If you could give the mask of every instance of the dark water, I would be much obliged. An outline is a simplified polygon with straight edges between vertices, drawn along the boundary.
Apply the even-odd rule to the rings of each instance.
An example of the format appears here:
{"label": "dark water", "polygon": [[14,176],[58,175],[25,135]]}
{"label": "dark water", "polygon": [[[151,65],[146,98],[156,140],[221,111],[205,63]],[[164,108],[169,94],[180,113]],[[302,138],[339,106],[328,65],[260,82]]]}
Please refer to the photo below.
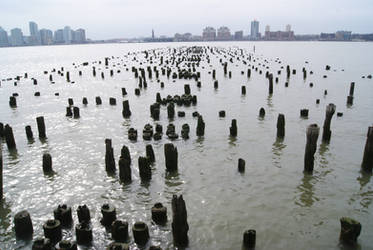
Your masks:
{"label": "dark water", "polygon": [[[183,194],[188,213],[190,249],[240,249],[243,231],[252,228],[257,230],[257,249],[338,249],[339,217],[348,216],[362,222],[362,231],[358,241],[362,249],[373,249],[373,220],[372,211],[373,187],[371,177],[361,175],[360,170],[367,130],[373,123],[373,81],[362,77],[373,73],[373,43],[342,43],[234,42],[198,44],[224,48],[233,52],[239,49],[252,53],[255,45],[256,64],[266,59],[272,73],[288,64],[298,72],[290,78],[289,87],[285,89],[286,75],[284,69],[272,96],[268,96],[268,79],[254,71],[250,79],[240,73],[248,67],[236,60],[227,67],[232,73],[232,79],[225,77],[217,56],[210,56],[212,63],[202,62],[200,67],[202,88],[198,89],[194,81],[168,79],[164,75],[159,78],[166,84],[163,90],[153,77],[139,97],[133,94],[138,82],[123,64],[139,66],[136,62],[127,62],[124,56],[128,53],[156,48],[167,51],[169,47],[191,46],[195,43],[147,44],[117,44],[15,48],[0,48],[0,79],[21,75],[25,72],[39,80],[35,87],[30,79],[22,79],[15,88],[12,81],[2,81],[0,89],[0,122],[9,123],[13,128],[17,145],[17,153],[9,153],[3,140],[4,174],[4,198],[0,211],[0,249],[28,249],[30,244],[15,241],[13,226],[13,215],[26,208],[32,216],[35,236],[43,236],[42,224],[53,216],[53,210],[59,204],[65,203],[73,207],[75,222],[77,205],[87,204],[93,217],[94,249],[102,249],[111,242],[110,234],[99,224],[102,204],[109,202],[116,206],[118,218],[128,221],[130,225],[139,220],[148,223],[152,243],[167,249],[173,249],[171,227],[171,199],[173,194]],[[162,96],[183,94],[183,84],[190,84],[192,93],[198,96],[198,105],[175,108],[186,112],[186,118],[175,118],[172,122],[180,135],[182,124],[187,123],[191,126],[190,139],[173,141],[179,152],[179,175],[168,175],[165,170],[163,147],[170,140],[164,135],[161,141],[142,141],[142,128],[147,123],[156,124],[150,116],[149,107],[155,100],[156,93],[160,92]],[[303,168],[306,127],[312,123],[323,124],[326,106],[333,102],[344,117],[333,117],[331,125],[332,137],[328,145],[318,141],[313,175],[304,175]],[[105,170],[105,138],[112,138],[116,162],[123,144],[129,146],[132,158],[132,184],[122,185],[116,176],[108,176]],[[147,185],[141,184],[138,173],[137,158],[145,155],[145,146],[152,143],[157,161],[152,168],[152,181]],[[122,72],[111,77],[103,65],[97,65],[97,78],[92,77],[91,66],[74,69],[73,64],[103,60],[109,56],[119,57],[110,61]],[[150,209],[157,202],[161,202],[168,207],[169,223],[163,227],[152,225]],[[62,67],[71,73],[72,84],[66,82],[65,77],[54,75],[55,84],[51,84],[43,71]],[[42,156],[46,151],[52,155],[55,176],[44,176],[42,169]],[[45,116],[48,140],[43,143],[37,138],[36,116]],[[81,119],[65,118],[67,98],[73,98],[75,105],[80,107]],[[279,113],[284,113],[286,121],[286,134],[284,140],[276,140],[276,121]],[[191,116],[195,110],[202,114],[206,125],[205,136],[199,139],[195,133],[197,120]],[[123,119],[121,101],[128,99],[132,113],[131,119]],[[354,106],[345,106],[351,81],[355,81]],[[138,128],[139,137],[137,142],[129,142],[127,132],[130,127]],[[238,138],[229,138],[229,129],[232,119],[237,119]],[[31,125],[36,139],[33,143],[28,143],[24,130],[25,125]],[[160,120],[164,130],[169,122],[166,107],[162,105]],[[17,109],[10,109],[8,102],[13,92],[19,93]],[[246,160],[246,172],[240,175],[237,170],[238,157]],[[207,73],[217,68],[218,90],[214,90],[212,76]],[[309,109],[309,119],[301,119],[298,112],[303,108]],[[304,81],[301,72],[303,67],[314,72]],[[75,230],[65,230],[63,238],[75,238]],[[260,106],[266,109],[265,119],[258,119]],[[109,106],[109,97],[116,97],[118,106]],[[95,106],[95,96],[102,96],[102,106]],[[85,108],[80,102],[85,95],[90,103]],[[226,110],[227,117],[218,118],[218,110]],[[241,85],[246,85],[247,96],[241,96]],[[124,98],[120,95],[123,86],[129,94]],[[105,71],[105,81],[100,78],[100,71]],[[41,91],[41,97],[33,97],[36,91]],[[324,71],[327,64],[332,66],[330,71]],[[78,70],[83,70],[83,76],[78,76]],[[131,237],[131,248],[136,248]],[[314,102],[320,98],[319,106]],[[315,87],[308,87],[311,81]],[[282,64],[275,62],[278,57]],[[323,94],[327,88],[328,96]]]}

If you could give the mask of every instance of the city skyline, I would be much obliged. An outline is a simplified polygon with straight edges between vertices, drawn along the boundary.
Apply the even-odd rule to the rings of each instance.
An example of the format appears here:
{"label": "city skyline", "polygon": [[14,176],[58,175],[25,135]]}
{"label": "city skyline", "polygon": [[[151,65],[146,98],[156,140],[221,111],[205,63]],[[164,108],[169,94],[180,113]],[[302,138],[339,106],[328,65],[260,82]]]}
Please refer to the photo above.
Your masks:
{"label": "city skyline", "polygon": [[261,21],[260,32],[264,33],[265,24],[271,25],[271,30],[282,30],[285,25],[290,23],[297,34],[318,34],[322,32],[334,32],[338,30],[351,30],[357,33],[373,33],[371,25],[373,17],[369,14],[373,12],[373,2],[366,0],[351,1],[343,0],[331,0],[326,2],[319,0],[308,2],[289,0],[280,1],[264,0],[259,3],[248,0],[233,0],[227,3],[210,0],[201,2],[196,0],[184,1],[159,0],[156,5],[149,1],[112,0],[100,1],[102,0],[83,1],[63,0],[57,1],[31,0],[21,4],[19,0],[3,0],[0,4],[1,25],[4,30],[11,30],[14,26],[26,31],[29,20],[33,20],[37,23],[46,23],[46,29],[54,30],[65,26],[67,12],[69,26],[84,27],[89,31],[89,38],[95,40],[128,37],[143,37],[149,36],[149,31],[153,27],[157,35],[173,36],[176,32],[189,32],[193,34],[200,34],[203,27],[210,26],[217,28],[226,25],[233,31],[242,30],[245,36],[250,33],[250,22],[255,19]]}

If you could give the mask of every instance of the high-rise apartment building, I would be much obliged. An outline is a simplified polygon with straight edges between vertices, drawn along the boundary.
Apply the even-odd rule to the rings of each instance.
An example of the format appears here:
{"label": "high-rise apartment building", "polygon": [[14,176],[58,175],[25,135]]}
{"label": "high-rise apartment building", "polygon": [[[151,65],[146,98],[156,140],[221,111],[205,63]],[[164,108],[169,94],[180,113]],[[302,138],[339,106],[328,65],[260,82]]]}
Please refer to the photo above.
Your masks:
{"label": "high-rise apartment building", "polygon": [[223,26],[219,28],[217,32],[217,39],[220,40],[231,40],[232,38],[229,28],[225,26]]}
{"label": "high-rise apartment building", "polygon": [[65,43],[71,43],[72,39],[72,32],[70,27],[69,26],[65,26],[63,30],[63,39]]}
{"label": "high-rise apartment building", "polygon": [[7,33],[1,26],[0,28],[0,47],[9,46],[8,34]]}
{"label": "high-rise apartment building", "polygon": [[86,37],[85,30],[83,29],[79,29],[74,32],[73,42],[74,41],[76,43],[85,43],[86,41]]}
{"label": "high-rise apartment building", "polygon": [[234,38],[236,40],[243,40],[243,31],[237,31],[236,33],[235,31]]}
{"label": "high-rise apartment building", "polygon": [[286,26],[286,32],[290,32],[291,30],[291,25],[289,24],[287,25]]}
{"label": "high-rise apartment building", "polygon": [[203,32],[202,36],[204,41],[214,41],[216,38],[216,29],[212,27],[208,26],[210,27],[206,27],[203,31]]}
{"label": "high-rise apartment building", "polygon": [[56,30],[54,33],[54,42],[59,44],[64,43],[64,30],[62,29],[58,29],[60,30]]}
{"label": "high-rise apartment building", "polygon": [[11,30],[11,36],[10,38],[12,47],[13,46],[20,46],[24,45],[24,40],[22,30],[18,28],[15,28]]}
{"label": "high-rise apartment building", "polygon": [[256,40],[260,38],[259,35],[259,22],[255,20],[251,22],[251,29],[250,38],[254,40]]}
{"label": "high-rise apartment building", "polygon": [[34,22],[30,21],[32,22],[29,22],[29,26],[30,36],[28,39],[28,43],[31,45],[39,45],[41,43],[40,34],[38,29],[38,25]]}
{"label": "high-rise apartment building", "polygon": [[48,45],[53,44],[53,32],[50,30],[46,29],[42,29],[40,30],[41,44],[44,45]]}

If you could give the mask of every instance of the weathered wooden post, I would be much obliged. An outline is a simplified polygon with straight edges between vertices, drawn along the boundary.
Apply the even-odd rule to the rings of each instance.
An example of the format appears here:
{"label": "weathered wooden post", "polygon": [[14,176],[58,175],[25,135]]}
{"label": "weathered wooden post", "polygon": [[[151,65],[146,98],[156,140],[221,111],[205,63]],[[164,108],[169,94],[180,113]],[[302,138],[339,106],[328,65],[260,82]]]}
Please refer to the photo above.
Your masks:
{"label": "weathered wooden post", "polygon": [[143,222],[137,222],[133,225],[132,229],[135,243],[141,246],[146,245],[149,239],[149,233],[148,226]]}
{"label": "weathered wooden post", "polygon": [[52,165],[52,158],[50,154],[48,153],[44,153],[43,155],[42,162],[43,172],[46,174],[52,173],[53,172]]}
{"label": "weathered wooden post", "polygon": [[326,110],[326,114],[324,123],[323,128],[323,133],[322,138],[323,142],[329,142],[331,137],[331,133],[332,133],[330,129],[331,120],[335,112],[336,108],[337,107],[333,104],[331,103],[327,106]]}
{"label": "weathered wooden post", "polygon": [[89,208],[85,205],[81,205],[83,206],[78,206],[77,210],[78,220],[80,223],[85,222],[89,223],[91,218],[90,215],[90,213]]}
{"label": "weathered wooden post", "polygon": [[203,120],[203,118],[200,114],[198,117],[197,126],[196,132],[197,136],[203,136],[204,134],[205,128],[205,124]]}
{"label": "weathered wooden post", "polygon": [[122,156],[121,156],[118,163],[119,167],[119,176],[121,181],[127,183],[131,182],[132,181],[131,174],[131,166],[130,168],[131,163],[129,159]]}
{"label": "weathered wooden post", "polygon": [[59,250],[78,250],[77,245],[75,241],[63,240],[61,240],[58,244]]}
{"label": "weathered wooden post", "polygon": [[173,103],[169,103],[169,105],[167,107],[168,118],[170,119],[174,118],[175,114],[175,105]]}
{"label": "weathered wooden post", "polygon": [[244,248],[249,250],[250,249],[255,249],[256,241],[256,231],[252,229],[245,231],[243,237],[243,244]]}
{"label": "weathered wooden post", "polygon": [[30,215],[26,210],[22,210],[24,211],[19,212],[14,216],[14,220],[15,232],[17,238],[27,240],[32,238],[33,232],[33,227]]}
{"label": "weathered wooden post", "polygon": [[18,107],[17,106],[16,98],[14,96],[10,96],[9,101],[9,103],[10,107],[14,108]]}
{"label": "weathered wooden post", "polygon": [[4,136],[4,127],[3,123],[0,123],[0,138],[3,138]]}
{"label": "weathered wooden post", "polygon": [[43,225],[44,237],[50,239],[51,242],[55,244],[61,240],[62,238],[62,233],[61,224],[59,220],[54,220],[47,220]]}
{"label": "weathered wooden post", "polygon": [[4,130],[4,134],[6,142],[9,151],[10,150],[16,149],[16,145],[13,132],[12,127],[7,124],[6,123]]}
{"label": "weathered wooden post", "polygon": [[264,118],[265,116],[265,110],[262,106],[259,111],[259,117]]}
{"label": "weathered wooden post", "polygon": [[87,105],[88,103],[88,101],[86,97],[83,97],[82,102],[83,105]]}
{"label": "weathered wooden post", "polygon": [[246,86],[241,86],[241,93],[242,95],[246,95]]}
{"label": "weathered wooden post", "polygon": [[354,92],[355,82],[351,82],[350,86],[349,95],[347,97],[347,105],[353,105],[353,98]]}
{"label": "weathered wooden post", "polygon": [[363,159],[362,164],[362,170],[368,173],[372,173],[373,165],[373,126],[370,126],[368,129],[367,138],[365,146]]}
{"label": "weathered wooden post", "polygon": [[314,155],[316,151],[317,147],[317,141],[319,134],[320,129],[319,128],[316,124],[312,124],[308,126],[306,134],[307,140],[305,149],[304,166],[304,171],[310,173],[312,173],[314,166]]}
{"label": "weathered wooden post", "polygon": [[235,137],[237,136],[237,123],[236,119],[232,119],[231,123],[230,132],[230,136]]}
{"label": "weathered wooden post", "polygon": [[32,250],[42,250],[49,249],[47,250],[54,249],[53,244],[49,238],[46,238],[38,237],[34,239],[32,246]]}
{"label": "weathered wooden post", "polygon": [[41,139],[45,139],[46,137],[46,130],[44,121],[44,117],[42,116],[36,118],[39,135],[40,140]]}
{"label": "weathered wooden post", "polygon": [[272,95],[273,93],[273,75],[271,74],[270,73],[268,77],[269,81],[269,94]]}
{"label": "weathered wooden post", "polygon": [[28,140],[32,140],[33,138],[33,133],[31,128],[32,127],[28,125],[25,127],[26,135]]}
{"label": "weathered wooden post", "polygon": [[245,160],[241,158],[239,158],[238,161],[238,171],[241,173],[245,172]]}
{"label": "weathered wooden post", "polygon": [[279,114],[278,116],[277,123],[277,137],[279,138],[283,138],[285,135],[285,116],[283,114]]}
{"label": "weathered wooden post", "polygon": [[187,247],[189,242],[188,235],[189,226],[187,220],[187,212],[185,202],[181,194],[178,198],[177,195],[173,195],[172,202],[172,211],[173,217],[172,226],[172,230],[174,245],[178,247]]}
{"label": "weathered wooden post", "polygon": [[128,231],[128,224],[126,221],[116,220],[112,223],[111,227],[111,231],[112,237],[116,242],[120,242],[122,243],[126,242],[129,236]]}
{"label": "weathered wooden post", "polygon": [[80,112],[79,107],[73,107],[73,117],[76,119],[80,118]]}
{"label": "weathered wooden post", "polygon": [[151,180],[152,174],[149,161],[148,160],[146,157],[141,157],[141,155],[138,159],[139,174],[142,181],[149,181]]}
{"label": "weathered wooden post", "polygon": [[102,218],[100,222],[106,227],[111,226],[111,225],[116,219],[116,210],[114,206],[110,204],[103,204],[103,205],[101,208],[101,212],[103,217]]}
{"label": "weathered wooden post", "polygon": [[115,166],[114,152],[112,147],[112,143],[111,139],[105,139],[106,150],[105,157],[105,167],[107,172],[111,173],[115,172],[116,169]]}
{"label": "weathered wooden post", "polygon": [[58,207],[53,211],[55,219],[60,221],[62,227],[70,227],[73,221],[72,216],[72,212],[71,207],[69,207],[65,204],[61,204],[63,205],[58,205]]}
{"label": "weathered wooden post", "polygon": [[171,172],[173,171],[177,171],[178,167],[178,154],[177,147],[175,147],[172,143],[168,143],[164,145],[164,150],[165,158],[166,170]]}
{"label": "weathered wooden post", "polygon": [[155,155],[151,144],[147,144],[146,147],[146,155],[148,159],[150,164],[151,164],[155,162]]}
{"label": "weathered wooden post", "polygon": [[123,109],[122,114],[124,118],[129,118],[131,116],[131,112],[129,106],[129,102],[130,101],[126,100],[124,101],[123,102]]}
{"label": "weathered wooden post", "polygon": [[341,225],[340,238],[340,242],[344,245],[351,247],[356,246],[357,242],[357,239],[360,234],[361,230],[361,224],[357,221],[353,219],[345,217],[342,217],[340,220]]}
{"label": "weathered wooden post", "polygon": [[101,105],[102,104],[102,100],[101,100],[100,96],[98,96],[95,98],[96,104],[97,105]]}
{"label": "weathered wooden post", "polygon": [[152,219],[156,224],[160,225],[164,225],[167,221],[167,208],[162,205],[162,203],[156,203],[151,209]]}
{"label": "weathered wooden post", "polygon": [[76,232],[76,239],[78,244],[87,245],[91,244],[91,243],[93,239],[92,231],[92,227],[90,223],[85,221],[84,221],[81,223],[77,224],[75,228]]}

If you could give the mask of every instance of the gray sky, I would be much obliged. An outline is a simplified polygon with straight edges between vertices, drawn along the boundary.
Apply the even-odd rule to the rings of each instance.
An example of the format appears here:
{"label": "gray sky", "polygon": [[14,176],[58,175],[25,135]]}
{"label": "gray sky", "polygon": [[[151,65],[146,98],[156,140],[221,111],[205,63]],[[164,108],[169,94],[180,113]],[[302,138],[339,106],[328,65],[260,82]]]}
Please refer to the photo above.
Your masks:
{"label": "gray sky", "polygon": [[195,35],[201,35],[203,28],[207,26],[219,27],[224,25],[230,28],[231,32],[242,30],[246,36],[250,30],[250,21],[257,19],[260,23],[260,30],[263,34],[266,25],[270,25],[272,30],[284,30],[286,24],[291,24],[296,34],[317,34],[321,32],[334,32],[338,30],[349,30],[355,33],[373,33],[373,0],[254,0],[103,0],[0,0],[0,25],[9,32],[13,27],[20,27],[25,35],[29,34],[28,21],[34,21],[38,24],[39,29],[44,28],[55,30],[68,25],[75,29],[82,28],[86,29],[88,38],[95,39],[124,38],[146,36],[150,36],[153,27],[156,36],[165,35],[172,36],[176,33],[190,32]]}

